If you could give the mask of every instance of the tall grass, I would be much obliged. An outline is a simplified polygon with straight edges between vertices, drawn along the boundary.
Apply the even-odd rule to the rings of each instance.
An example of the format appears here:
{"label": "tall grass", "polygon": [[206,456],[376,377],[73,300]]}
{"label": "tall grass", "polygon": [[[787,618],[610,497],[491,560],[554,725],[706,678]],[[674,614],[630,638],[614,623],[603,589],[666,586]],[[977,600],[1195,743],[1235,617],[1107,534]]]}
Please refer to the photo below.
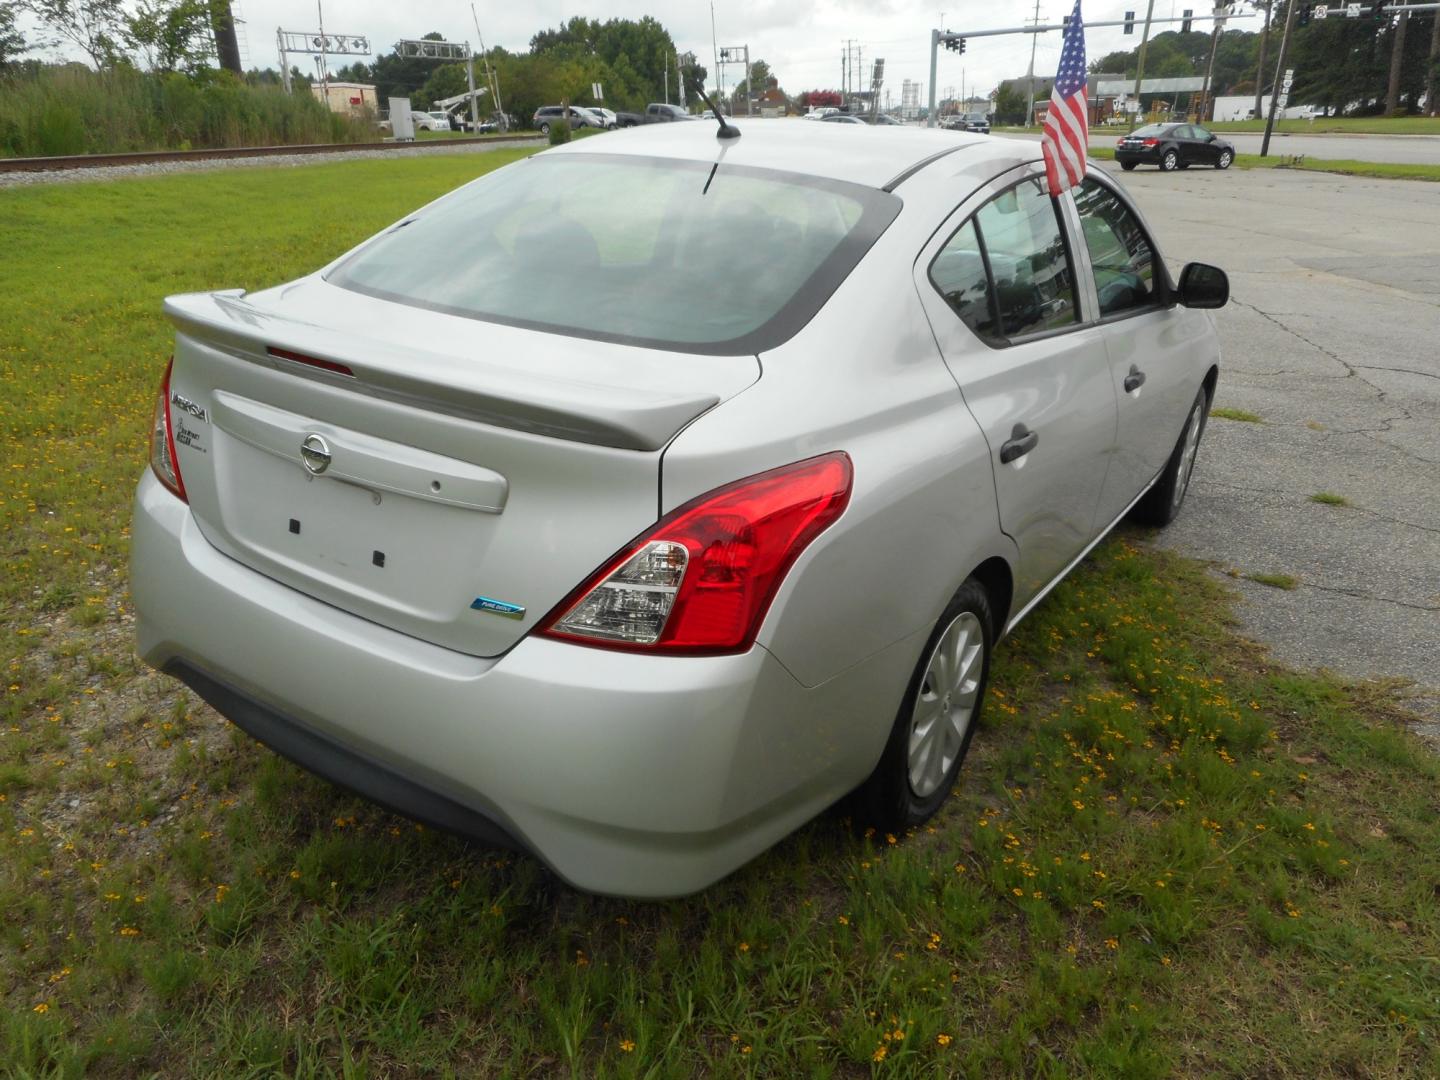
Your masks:
{"label": "tall grass", "polygon": [[248,85],[224,73],[205,73],[195,76],[147,73],[125,68],[98,73],[78,65],[31,67],[0,77],[0,156],[36,156],[152,150],[363,141],[377,136],[368,124],[333,114],[307,92],[287,94],[279,87]]}

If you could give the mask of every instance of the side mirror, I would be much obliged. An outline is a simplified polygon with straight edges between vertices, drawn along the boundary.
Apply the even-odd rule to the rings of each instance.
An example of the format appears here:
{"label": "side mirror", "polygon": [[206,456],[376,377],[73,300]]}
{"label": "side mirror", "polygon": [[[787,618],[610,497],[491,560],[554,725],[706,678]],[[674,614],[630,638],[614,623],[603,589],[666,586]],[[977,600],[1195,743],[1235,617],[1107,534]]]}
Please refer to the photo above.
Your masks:
{"label": "side mirror", "polygon": [[1206,309],[1216,309],[1225,306],[1229,298],[1229,288],[1228,277],[1224,271],[1211,265],[1191,262],[1185,265],[1182,270],[1176,292],[1176,298],[1181,305],[1191,308]]}

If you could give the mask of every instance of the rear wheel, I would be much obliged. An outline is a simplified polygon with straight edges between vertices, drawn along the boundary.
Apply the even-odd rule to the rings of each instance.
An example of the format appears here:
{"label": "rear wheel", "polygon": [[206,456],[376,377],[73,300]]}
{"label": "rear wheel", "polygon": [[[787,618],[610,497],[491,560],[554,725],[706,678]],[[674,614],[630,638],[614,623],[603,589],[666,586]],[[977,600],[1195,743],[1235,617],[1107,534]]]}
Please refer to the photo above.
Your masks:
{"label": "rear wheel", "polygon": [[972,739],[983,701],[994,638],[993,618],[987,591],[972,577],[957,591],[931,634],[900,705],[892,733],[876,769],[860,791],[860,811],[868,823],[894,830],[921,824],[936,812],[948,795]]}
{"label": "rear wheel", "polygon": [[542,123],[539,128],[540,134],[548,136],[550,129],[550,125],[547,123]]}
{"label": "rear wheel", "polygon": [[1221,170],[1229,168],[1233,161],[1233,153],[1229,150],[1223,150],[1217,160],[1216,167]]}
{"label": "rear wheel", "polygon": [[1178,153],[1173,149],[1169,149],[1163,154],[1160,166],[1162,171],[1175,171],[1179,166],[1179,160]]}
{"label": "rear wheel", "polygon": [[1132,511],[1132,518],[1141,523],[1156,526],[1167,526],[1179,513],[1187,492],[1208,413],[1208,395],[1203,385],[1198,393],[1175,448],[1161,476]]}

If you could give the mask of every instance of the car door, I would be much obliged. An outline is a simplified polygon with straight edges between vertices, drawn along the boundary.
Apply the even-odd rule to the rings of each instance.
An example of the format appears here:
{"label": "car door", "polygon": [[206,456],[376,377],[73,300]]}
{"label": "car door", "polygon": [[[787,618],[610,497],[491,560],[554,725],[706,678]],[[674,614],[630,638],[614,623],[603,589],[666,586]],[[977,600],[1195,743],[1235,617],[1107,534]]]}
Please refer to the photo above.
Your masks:
{"label": "car door", "polygon": [[1027,166],[988,186],[954,212],[923,251],[915,267],[916,283],[942,355],[988,442],[1001,527],[1017,544],[1016,609],[1036,595],[1084,550],[1096,533],[1096,512],[1115,435],[1116,405],[1103,333],[1086,308],[1057,202],[1049,197],[1036,167]]}
{"label": "car door", "polygon": [[1218,159],[1219,153],[1215,136],[1207,130],[1201,127],[1192,125],[1191,130],[1195,148],[1195,163],[1206,165],[1214,165]]}
{"label": "car door", "polygon": [[1160,257],[1142,219],[1129,200],[1105,179],[1092,173],[1065,201],[1080,237],[1076,256],[1088,261],[1099,325],[1102,330],[1118,410],[1116,439],[1099,502],[1099,520],[1103,527],[1119,517],[1164,466],[1174,446],[1198,386],[1192,361],[1192,325],[1185,310],[1170,303]]}

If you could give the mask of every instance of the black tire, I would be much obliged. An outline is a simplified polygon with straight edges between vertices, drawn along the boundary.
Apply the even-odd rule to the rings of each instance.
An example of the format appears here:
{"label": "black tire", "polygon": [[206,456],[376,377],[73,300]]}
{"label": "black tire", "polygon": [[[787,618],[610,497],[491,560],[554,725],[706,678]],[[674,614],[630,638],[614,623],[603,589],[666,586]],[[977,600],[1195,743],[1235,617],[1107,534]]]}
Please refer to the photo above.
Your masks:
{"label": "black tire", "polygon": [[[956,592],[927,641],[902,700],[889,740],[874,771],[857,793],[857,816],[866,824],[893,832],[922,824],[936,812],[948,796],[971,743],[983,707],[995,637],[994,620],[987,591],[972,577]],[[947,707],[951,694],[971,685],[972,679],[965,677],[941,697],[942,687],[931,687],[930,672],[940,644],[952,627],[978,632],[980,651],[967,665],[962,658],[955,666],[969,676],[978,662],[978,683],[962,695],[972,703],[957,747],[952,745],[953,760],[946,766],[945,735],[953,732],[953,713]],[[917,705],[925,694],[937,701],[933,723],[937,728],[934,739],[939,740],[940,762],[927,770],[940,780],[933,786],[912,784],[911,737],[917,726]]]}
{"label": "black tire", "polygon": [[1228,150],[1222,150],[1216,164],[1216,168],[1220,170],[1228,169],[1231,165],[1233,161],[1233,156],[1232,151]]}
{"label": "black tire", "polygon": [[1179,168],[1179,157],[1177,151],[1172,148],[1167,150],[1163,153],[1160,168],[1163,171],[1174,171]]}
{"label": "black tire", "polygon": [[1138,163],[1131,161],[1121,162],[1121,166],[1124,171],[1133,171],[1136,167]]}
{"label": "black tire", "polygon": [[1209,398],[1206,390],[1203,386],[1198,392],[1176,445],[1160,477],[1132,511],[1131,517],[1139,523],[1159,527],[1167,525],[1177,517],[1184,501],[1193,472],[1195,462],[1208,415]]}

